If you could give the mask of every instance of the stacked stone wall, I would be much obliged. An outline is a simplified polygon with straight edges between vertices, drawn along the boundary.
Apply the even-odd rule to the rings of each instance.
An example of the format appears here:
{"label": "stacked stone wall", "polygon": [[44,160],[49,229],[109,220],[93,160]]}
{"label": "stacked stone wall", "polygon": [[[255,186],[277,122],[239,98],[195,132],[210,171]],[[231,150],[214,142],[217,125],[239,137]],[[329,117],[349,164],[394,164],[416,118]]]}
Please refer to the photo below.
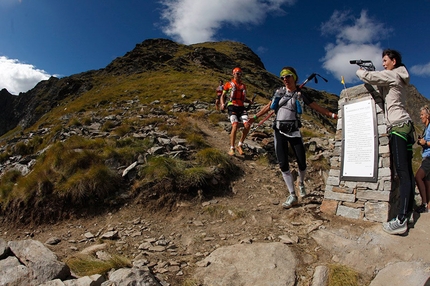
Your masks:
{"label": "stacked stone wall", "polygon": [[[334,214],[350,218],[380,222],[384,222],[393,216],[389,211],[396,209],[392,204],[398,194],[398,189],[396,182],[392,179],[390,154],[389,147],[389,141],[382,99],[373,86],[363,84],[343,90],[340,96],[339,103],[337,130],[335,138],[335,149],[330,160],[331,168],[326,183],[324,198],[321,208],[323,212]],[[347,103],[370,98],[375,106],[378,138],[376,147],[378,151],[377,162],[377,181],[361,181],[342,180],[341,171],[342,166],[343,126],[343,106]]]}

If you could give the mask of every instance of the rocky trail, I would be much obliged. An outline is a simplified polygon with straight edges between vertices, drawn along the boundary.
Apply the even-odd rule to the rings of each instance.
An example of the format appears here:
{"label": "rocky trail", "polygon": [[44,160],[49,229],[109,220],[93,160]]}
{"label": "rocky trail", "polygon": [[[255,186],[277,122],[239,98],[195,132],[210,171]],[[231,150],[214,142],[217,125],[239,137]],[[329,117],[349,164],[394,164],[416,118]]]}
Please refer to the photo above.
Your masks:
{"label": "rocky trail", "polygon": [[[388,265],[400,262],[418,263],[430,277],[430,214],[416,215],[416,223],[405,236],[391,236],[382,232],[380,223],[352,220],[326,214],[320,210],[324,187],[323,173],[314,170],[310,161],[305,185],[309,196],[299,200],[299,204],[287,211],[280,206],[286,198],[286,188],[276,164],[262,164],[246,151],[244,156],[234,155],[231,160],[244,172],[230,184],[230,190],[220,197],[206,197],[203,193],[192,201],[180,201],[171,209],[162,209],[156,212],[146,208],[144,203],[132,203],[98,217],[74,219],[53,225],[23,226],[0,225],[0,237],[7,241],[29,239],[39,240],[44,243],[57,237],[58,242],[48,246],[62,261],[77,254],[83,250],[101,243],[101,235],[110,231],[118,233],[116,239],[104,240],[103,252],[122,254],[133,261],[143,261],[165,285],[198,285],[195,273],[205,267],[201,262],[216,250],[224,247],[279,242],[288,245],[296,260],[294,285],[311,285],[315,270],[319,266],[334,264],[346,265],[359,273],[359,285],[369,285],[376,275]],[[199,124],[210,145],[221,150],[228,151],[228,133],[220,128]],[[400,270],[386,278],[396,282],[395,275],[405,275]],[[407,285],[393,282],[389,285]]]}

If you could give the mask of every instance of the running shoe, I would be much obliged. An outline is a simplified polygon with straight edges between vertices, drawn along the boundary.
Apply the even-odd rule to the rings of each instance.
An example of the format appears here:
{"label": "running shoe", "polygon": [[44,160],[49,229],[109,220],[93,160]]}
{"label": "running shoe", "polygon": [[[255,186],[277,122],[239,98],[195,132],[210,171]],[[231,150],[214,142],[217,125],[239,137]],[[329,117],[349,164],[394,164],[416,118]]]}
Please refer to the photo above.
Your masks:
{"label": "running shoe", "polygon": [[424,204],[420,205],[418,208],[417,206],[416,212],[419,213],[427,213],[428,211],[427,204]]}
{"label": "running shoe", "polygon": [[293,205],[297,204],[298,201],[296,196],[294,195],[290,195],[287,199],[282,205],[283,208],[288,209],[292,207]]}
{"label": "running shoe", "polygon": [[388,233],[391,234],[404,234],[407,230],[407,219],[404,220],[403,223],[396,217],[397,218],[393,218],[391,221],[383,223],[383,230]]}
{"label": "running shoe", "polygon": [[244,153],[243,148],[242,150],[242,145],[238,145],[236,148],[236,150],[240,153],[238,154],[243,155]]}
{"label": "running shoe", "polygon": [[300,197],[304,198],[307,194],[305,190],[305,188],[304,184],[299,184],[299,193]]}

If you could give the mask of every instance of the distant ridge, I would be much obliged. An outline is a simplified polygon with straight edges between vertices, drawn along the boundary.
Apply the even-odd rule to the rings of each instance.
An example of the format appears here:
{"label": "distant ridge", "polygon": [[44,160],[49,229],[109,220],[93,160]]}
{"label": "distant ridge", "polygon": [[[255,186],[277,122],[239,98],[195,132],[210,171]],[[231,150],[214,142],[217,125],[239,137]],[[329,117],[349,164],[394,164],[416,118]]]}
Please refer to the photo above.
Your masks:
{"label": "distant ridge", "polygon": [[[203,43],[191,45],[182,45],[167,39],[148,39],[137,45],[123,56],[115,59],[103,69],[84,72],[59,79],[54,77],[40,82],[31,90],[18,96],[14,96],[4,89],[0,93],[0,136],[17,127],[20,131],[35,124],[43,116],[59,105],[67,109],[68,104],[84,95],[92,99],[96,92],[116,86],[112,83],[115,79],[125,86],[129,80],[136,94],[148,92],[149,87],[157,91],[150,96],[169,94],[173,91],[191,93],[187,100],[205,100],[209,102],[213,101],[213,89],[219,79],[229,80],[231,69],[239,65],[244,71],[244,79],[250,92],[262,96],[259,100],[263,102],[270,97],[275,87],[282,85],[277,76],[266,71],[261,59],[249,48],[241,43],[229,41]],[[414,121],[419,122],[419,107],[429,102],[411,85],[411,97],[407,102],[407,107],[410,111]],[[332,110],[337,110],[337,95],[314,91],[313,95],[316,100]],[[112,96],[108,99],[100,97],[98,101],[113,100]],[[174,100],[181,101],[180,97]]]}

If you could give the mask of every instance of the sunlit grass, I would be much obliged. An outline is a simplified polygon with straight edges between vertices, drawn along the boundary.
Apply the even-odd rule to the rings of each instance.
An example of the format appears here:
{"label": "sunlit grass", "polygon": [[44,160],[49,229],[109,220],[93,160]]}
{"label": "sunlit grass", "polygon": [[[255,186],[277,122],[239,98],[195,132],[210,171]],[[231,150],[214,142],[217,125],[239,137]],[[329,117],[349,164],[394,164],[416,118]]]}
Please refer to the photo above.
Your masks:
{"label": "sunlit grass", "polygon": [[174,178],[178,177],[186,166],[185,162],[181,160],[176,158],[156,156],[149,159],[147,164],[141,169],[140,176],[147,182],[153,182],[165,177],[170,178]]}
{"label": "sunlit grass", "polygon": [[208,147],[208,144],[201,134],[191,133],[193,134],[188,134],[186,137],[187,143],[197,149]]}
{"label": "sunlit grass", "polygon": [[14,147],[13,150],[14,153],[20,155],[27,155],[35,153],[39,149],[43,142],[43,139],[39,136],[35,136],[29,140],[17,142]]}
{"label": "sunlit grass", "polygon": [[320,133],[318,133],[313,130],[311,130],[305,127],[302,127],[300,130],[301,133],[303,137],[308,137],[312,138],[316,137],[320,137]]}
{"label": "sunlit grass", "polygon": [[18,179],[18,178],[22,177],[20,172],[15,170],[10,170],[12,171],[5,172],[3,176],[0,179],[0,202],[4,201],[8,198],[14,187]]}
{"label": "sunlit grass", "polygon": [[196,153],[196,162],[201,165],[204,166],[217,166],[222,169],[226,170],[228,172],[232,171],[234,168],[234,166],[227,156],[226,154],[215,148],[206,148],[201,150]]}
{"label": "sunlit grass", "polygon": [[358,281],[358,273],[350,268],[347,267],[343,265],[329,265],[329,281],[328,286],[359,286]]}
{"label": "sunlit grass", "polygon": [[66,263],[70,268],[73,272],[79,276],[88,276],[96,274],[105,275],[112,269],[116,269],[130,267],[132,266],[131,261],[125,257],[117,255],[112,255],[110,259],[106,261],[97,259],[90,255],[77,255],[67,259]]}
{"label": "sunlit grass", "polygon": [[178,182],[180,185],[189,186],[201,186],[205,184],[206,180],[209,176],[209,172],[208,172],[207,168],[199,167],[192,167],[190,168],[184,169],[180,176],[178,176]]}
{"label": "sunlit grass", "polygon": [[204,208],[203,212],[207,214],[216,219],[227,218],[231,220],[237,220],[235,219],[245,218],[247,214],[247,211],[243,209],[237,208],[227,208],[226,206],[220,205],[209,205]]}
{"label": "sunlit grass", "polygon": [[2,196],[2,201],[6,203],[14,199],[18,199],[25,202],[36,195],[41,200],[53,200],[61,198],[74,202],[78,204],[85,205],[95,201],[98,201],[117,191],[119,186],[119,179],[118,175],[108,168],[104,163],[106,157],[102,154],[106,143],[103,139],[85,139],[75,136],[64,142],[59,142],[55,144],[44,153],[39,159],[33,169],[33,171],[26,176],[17,178],[12,190],[8,189],[4,189],[3,194],[7,193],[7,197]]}

